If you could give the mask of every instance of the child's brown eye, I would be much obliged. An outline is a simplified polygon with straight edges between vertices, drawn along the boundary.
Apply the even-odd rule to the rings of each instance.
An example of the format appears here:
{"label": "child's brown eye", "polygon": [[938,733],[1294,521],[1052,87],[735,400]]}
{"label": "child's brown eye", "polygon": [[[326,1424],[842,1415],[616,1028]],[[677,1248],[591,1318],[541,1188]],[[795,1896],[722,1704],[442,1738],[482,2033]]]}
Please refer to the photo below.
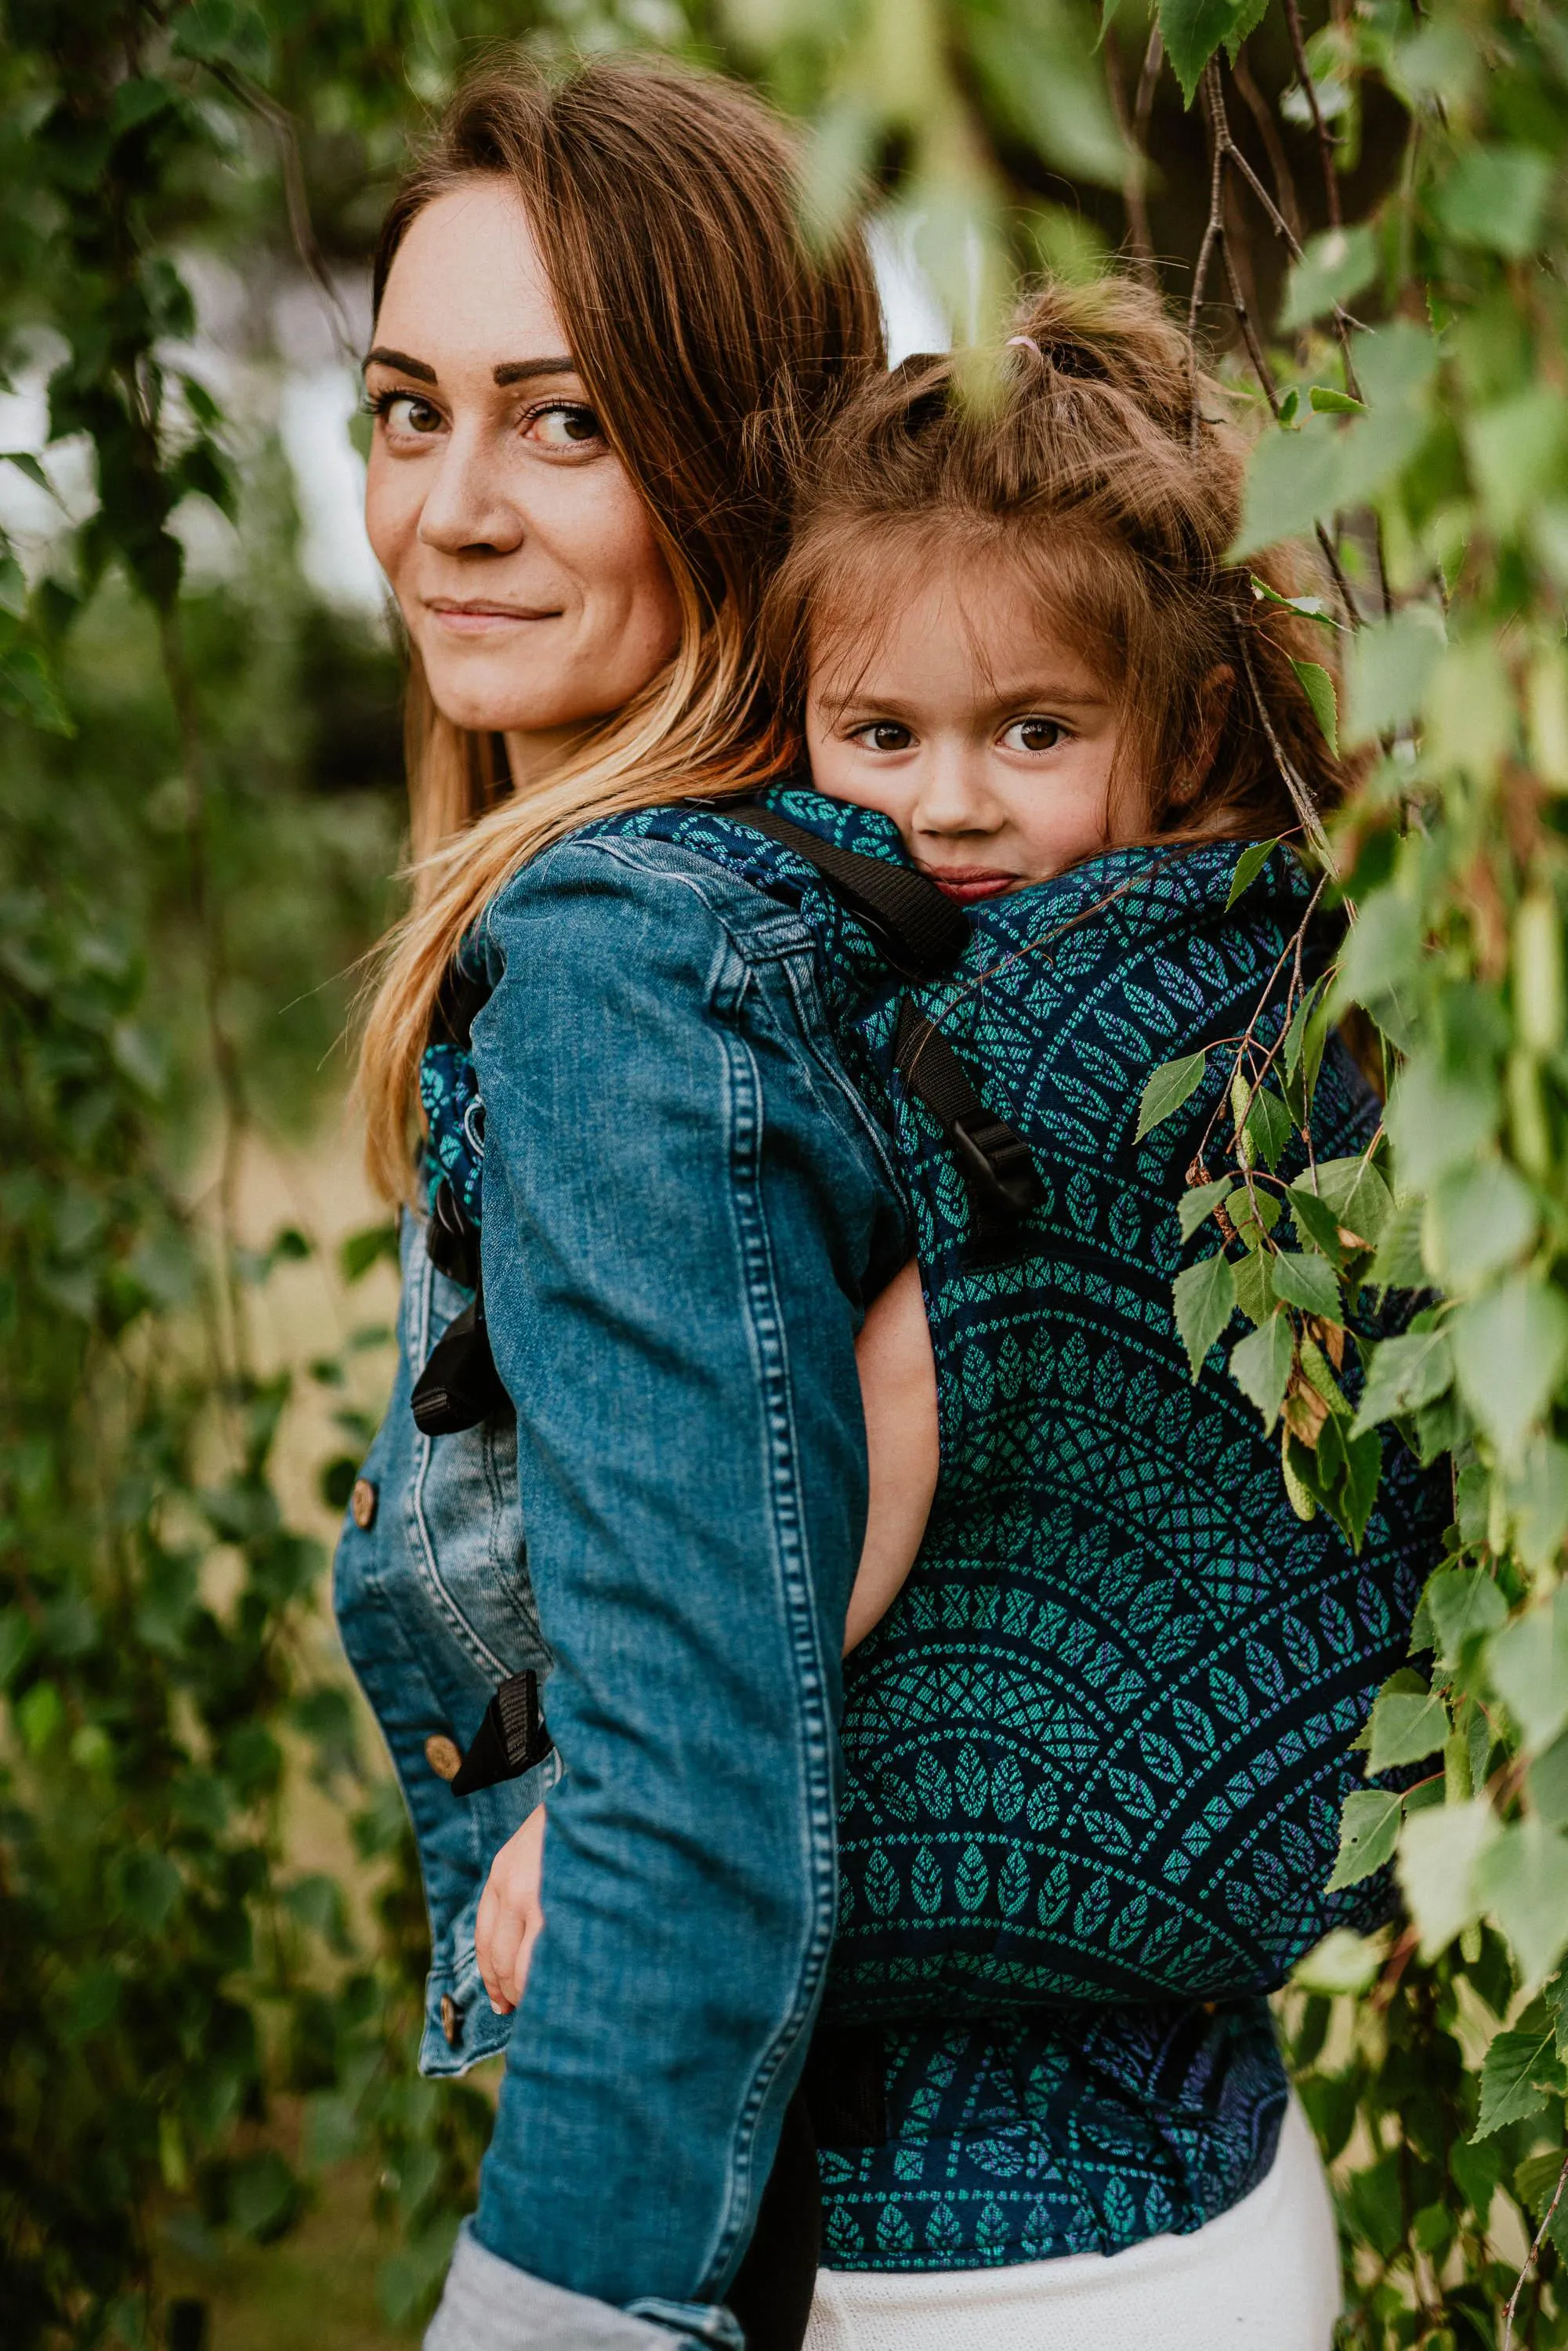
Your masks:
{"label": "child's brown eye", "polygon": [[1053,748],[1063,739],[1065,731],[1060,724],[1046,718],[1031,716],[1013,723],[1005,731],[1001,739],[1004,747],[1032,753],[1045,752]]}
{"label": "child's brown eye", "polygon": [[859,738],[867,747],[876,751],[892,752],[909,747],[913,738],[907,727],[895,722],[875,722],[859,731]]}

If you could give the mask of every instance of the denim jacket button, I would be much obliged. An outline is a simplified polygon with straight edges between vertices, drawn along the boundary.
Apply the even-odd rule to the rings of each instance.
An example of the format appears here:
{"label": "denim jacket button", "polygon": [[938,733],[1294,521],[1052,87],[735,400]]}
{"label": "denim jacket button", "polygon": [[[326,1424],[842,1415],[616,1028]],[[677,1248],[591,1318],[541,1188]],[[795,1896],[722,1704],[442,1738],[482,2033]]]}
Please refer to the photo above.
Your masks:
{"label": "denim jacket button", "polygon": [[436,1733],[428,1738],[424,1745],[425,1758],[433,1771],[445,1782],[454,1780],[462,1766],[462,1754],[455,1741],[444,1734]]}
{"label": "denim jacket button", "polygon": [[351,1490],[350,1508],[354,1525],[361,1531],[369,1531],[374,1522],[379,1498],[377,1486],[367,1478],[360,1477],[356,1480]]}
{"label": "denim jacket button", "polygon": [[449,2046],[456,2047],[461,2036],[461,2021],[455,2001],[449,1992],[442,1995],[440,2006],[440,2017],[443,2032]]}

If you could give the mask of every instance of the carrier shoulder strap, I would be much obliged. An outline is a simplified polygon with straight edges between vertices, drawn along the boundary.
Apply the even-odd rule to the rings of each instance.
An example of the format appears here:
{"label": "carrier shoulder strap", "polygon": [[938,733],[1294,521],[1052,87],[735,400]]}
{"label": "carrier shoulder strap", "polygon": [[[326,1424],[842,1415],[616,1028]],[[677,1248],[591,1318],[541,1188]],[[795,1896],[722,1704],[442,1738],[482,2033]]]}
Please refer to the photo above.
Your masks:
{"label": "carrier shoulder strap", "polygon": [[902,975],[921,980],[939,977],[962,956],[972,935],[961,909],[933,883],[919,872],[826,842],[792,820],[758,804],[719,804],[725,812],[800,854],[817,870],[835,895],[874,937]]}
{"label": "carrier shoulder strap", "polygon": [[[904,999],[894,1046],[895,1065],[909,1089],[936,1118],[955,1152],[970,1193],[978,1247],[987,1253],[1013,1241],[1019,1220],[1040,1201],[1040,1180],[1027,1145],[1014,1129],[986,1108],[967,1066],[942,1030]],[[770,810],[747,802],[724,811],[795,852],[813,866],[830,891],[868,929],[903,976],[921,980],[940,977],[962,956],[973,934],[961,909],[923,873],[821,841],[805,828]]]}

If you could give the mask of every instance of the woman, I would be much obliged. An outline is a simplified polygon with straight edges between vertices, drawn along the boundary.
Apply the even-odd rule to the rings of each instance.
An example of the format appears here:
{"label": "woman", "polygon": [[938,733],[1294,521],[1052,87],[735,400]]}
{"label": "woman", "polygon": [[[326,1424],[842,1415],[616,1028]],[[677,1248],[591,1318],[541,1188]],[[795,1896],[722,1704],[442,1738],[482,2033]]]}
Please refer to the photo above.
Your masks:
{"label": "woman", "polygon": [[364,1046],[372,1169],[406,1197],[412,1087],[452,953],[483,911],[490,996],[472,1025],[486,1112],[484,1293],[497,1369],[526,1411],[430,1439],[413,1424],[410,1390],[466,1293],[432,1263],[423,1220],[406,1217],[399,1382],[351,1505],[335,1582],[343,1639],[385,1730],[419,1835],[434,1941],[423,2064],[456,2073],[507,2039],[475,1970],[474,1917],[488,1865],[554,1777],[556,1759],[463,1799],[448,1784],[501,1679],[549,1665],[549,1726],[568,1768],[549,1808],[548,1912],[471,2228],[459,2244],[435,2339],[462,2346],[737,2340],[721,2301],[747,2244],[819,1996],[832,1924],[837,1660],[866,1501],[853,1343],[862,1309],[907,1254],[904,1209],[883,1144],[835,1066],[813,999],[808,938],[775,903],[653,842],[545,846],[592,814],[756,784],[776,767],[750,628],[786,518],[781,466],[755,421],[780,393],[809,411],[844,371],[881,357],[876,287],[858,241],[819,255],[802,235],[792,150],[761,105],[716,81],[601,62],[553,89],[523,73],[486,77],[458,99],[434,156],[395,203],[382,239],[366,392],[376,414],[367,519],[410,637],[418,901],[392,947]]}

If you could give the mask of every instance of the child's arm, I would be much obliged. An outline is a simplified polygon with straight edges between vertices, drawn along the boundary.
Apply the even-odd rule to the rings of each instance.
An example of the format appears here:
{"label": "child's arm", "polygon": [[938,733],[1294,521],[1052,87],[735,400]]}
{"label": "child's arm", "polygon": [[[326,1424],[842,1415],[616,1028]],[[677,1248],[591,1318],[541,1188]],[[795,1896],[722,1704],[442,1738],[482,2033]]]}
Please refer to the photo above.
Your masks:
{"label": "child's arm", "polygon": [[[938,1465],[937,1408],[934,1355],[916,1262],[912,1259],[870,1308],[855,1347],[867,1437],[870,1486],[867,1531],[848,1612],[844,1648],[852,1648],[881,1619],[899,1592],[919,1549],[936,1482]],[[544,1922],[538,1896],[547,1809],[540,1803],[495,1857],[479,1907],[474,1941],[480,1972],[495,2011],[508,2013],[522,1999],[535,1942]]]}
{"label": "child's arm", "polygon": [[937,1405],[934,1353],[924,1304],[917,1261],[912,1259],[870,1307],[855,1346],[866,1432],[870,1481],[866,1535],[849,1606],[844,1645],[846,1653],[864,1638],[891,1606],[910,1571],[925,1531],[939,1473]]}

